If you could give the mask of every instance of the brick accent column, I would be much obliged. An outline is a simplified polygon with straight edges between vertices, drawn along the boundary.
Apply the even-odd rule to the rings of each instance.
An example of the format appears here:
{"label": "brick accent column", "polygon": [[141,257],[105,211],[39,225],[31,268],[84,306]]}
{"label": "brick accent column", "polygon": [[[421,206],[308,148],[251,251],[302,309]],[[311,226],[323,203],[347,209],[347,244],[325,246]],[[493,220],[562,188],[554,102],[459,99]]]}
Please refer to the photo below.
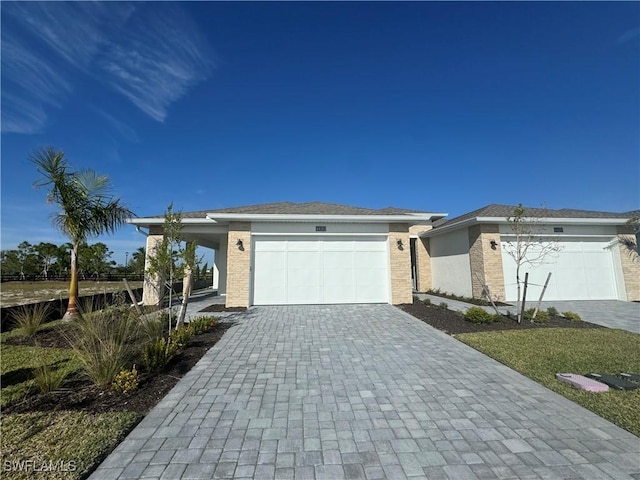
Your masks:
{"label": "brick accent column", "polygon": [[[251,226],[250,222],[230,222],[228,235],[227,258],[226,306],[227,307],[249,307],[249,302],[251,271],[251,236],[250,234]],[[237,244],[238,240],[242,241],[242,249]]]}
{"label": "brick accent column", "polygon": [[[630,255],[627,249],[620,244],[618,249],[622,268],[622,272],[625,285],[626,295],[627,301],[640,301],[640,257],[636,256]],[[633,232],[630,226],[618,226],[617,231],[618,235],[633,238]]]}
{"label": "brick accent column", "polygon": [[150,275],[145,272],[149,266],[149,259],[155,255],[155,251],[157,247],[163,240],[163,228],[160,226],[151,226],[149,232],[146,243],[145,270],[143,288],[143,296],[142,301],[144,306],[159,306],[164,294],[165,286],[158,275]]}
{"label": "brick accent column", "polygon": [[[499,229],[498,225],[475,225],[468,228],[469,238],[469,254],[471,275],[472,293],[474,298],[482,298],[482,283],[487,284],[494,300],[504,300],[505,293],[504,286],[504,279],[502,261],[502,253]],[[497,243],[494,250],[491,246],[492,240]]]}
{"label": "brick accent column", "polygon": [[[431,259],[429,245],[429,238],[416,238],[416,259],[417,281],[417,291],[424,292],[432,288]],[[418,225],[410,227],[410,233],[414,235],[418,235],[431,229],[431,226]]]}
{"label": "brick accent column", "polygon": [[[408,224],[389,224],[389,244],[390,266],[391,288],[391,298],[392,304],[412,303],[411,263],[410,252],[409,231]],[[397,247],[397,240],[401,240],[403,245],[402,250]]]}

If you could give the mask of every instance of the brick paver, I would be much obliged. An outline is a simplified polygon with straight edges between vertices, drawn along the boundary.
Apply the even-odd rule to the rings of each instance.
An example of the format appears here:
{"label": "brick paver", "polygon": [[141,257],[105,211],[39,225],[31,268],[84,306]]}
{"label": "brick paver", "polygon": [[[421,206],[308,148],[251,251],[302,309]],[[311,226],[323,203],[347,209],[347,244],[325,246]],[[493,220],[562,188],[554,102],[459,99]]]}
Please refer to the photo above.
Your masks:
{"label": "brick paver", "polygon": [[591,479],[640,480],[640,439],[390,305],[314,306],[255,307],[233,318],[239,321],[174,388],[92,475],[91,479],[142,478],[182,478],[385,479]]}

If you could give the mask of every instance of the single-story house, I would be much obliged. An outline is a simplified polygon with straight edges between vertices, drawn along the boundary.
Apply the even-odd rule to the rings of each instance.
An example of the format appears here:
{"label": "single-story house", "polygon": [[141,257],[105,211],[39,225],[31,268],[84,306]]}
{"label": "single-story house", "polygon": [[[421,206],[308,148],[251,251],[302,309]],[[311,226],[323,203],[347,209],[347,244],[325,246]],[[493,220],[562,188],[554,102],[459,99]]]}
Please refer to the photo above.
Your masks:
{"label": "single-story house", "polygon": [[[413,251],[418,232],[431,228],[433,221],[443,218],[446,214],[393,208],[371,209],[317,202],[307,203],[284,202],[241,207],[182,213],[182,238],[215,250],[215,268],[218,274],[217,292],[226,296],[226,307],[246,307],[252,305],[292,304],[381,303],[399,304],[411,302],[415,281],[417,255]],[[156,244],[162,240],[164,216],[130,219],[128,223],[147,228],[147,255],[152,255]],[[153,278],[145,281],[144,304],[156,304],[158,300]]]}
{"label": "single-story house", "polygon": [[[492,205],[446,221],[446,214],[396,208],[372,209],[316,202],[306,203],[283,202],[249,206],[182,213],[182,238],[214,250],[218,292],[226,297],[226,307],[279,304],[388,303],[399,304],[411,302],[413,292],[434,289],[466,296],[481,297],[485,283],[495,298],[509,301],[515,299],[515,266],[505,249],[513,236],[506,218],[513,214],[514,206]],[[618,243],[618,235],[633,233],[626,221],[637,212],[615,213],[574,210],[544,210],[527,208],[525,212],[533,217],[544,215],[540,237],[558,243],[560,249],[543,264],[523,271],[529,271],[530,295],[536,296],[548,273],[553,273],[544,299],[607,299],[640,300],[640,262],[635,262]],[[151,255],[162,236],[164,216],[129,219],[129,223],[147,229],[147,255]],[[159,302],[153,278],[145,280],[144,303],[151,304]]]}
{"label": "single-story house", "polygon": [[[525,207],[525,218],[532,219],[526,232],[535,235],[527,258],[533,259],[544,247],[548,253],[538,262],[522,265],[520,274],[521,282],[528,271],[527,299],[538,299],[549,274],[551,274],[544,296],[544,300],[588,300],[613,299],[629,301],[640,300],[640,261],[619,243],[619,235],[634,235],[634,229],[626,222],[631,218],[640,216],[640,211],[620,213],[564,209],[557,210]],[[492,296],[500,300],[515,301],[517,297],[516,262],[510,253],[516,242],[514,230],[507,218],[513,216],[515,206],[493,204],[448,220],[441,219],[434,223],[434,228],[419,235],[430,257],[432,288],[465,296],[481,297],[483,285],[487,285]]]}

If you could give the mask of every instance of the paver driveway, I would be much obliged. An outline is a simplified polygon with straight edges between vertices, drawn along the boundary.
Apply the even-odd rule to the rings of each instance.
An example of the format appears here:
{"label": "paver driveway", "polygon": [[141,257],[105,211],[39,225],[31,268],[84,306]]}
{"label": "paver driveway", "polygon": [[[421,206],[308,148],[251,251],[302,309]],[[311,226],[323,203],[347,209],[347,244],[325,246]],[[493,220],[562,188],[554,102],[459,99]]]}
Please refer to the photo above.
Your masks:
{"label": "paver driveway", "polygon": [[292,306],[251,308],[240,320],[103,463],[91,478],[205,478],[400,479],[404,478],[453,479],[640,479],[640,439],[390,305],[346,305],[342,306]]}

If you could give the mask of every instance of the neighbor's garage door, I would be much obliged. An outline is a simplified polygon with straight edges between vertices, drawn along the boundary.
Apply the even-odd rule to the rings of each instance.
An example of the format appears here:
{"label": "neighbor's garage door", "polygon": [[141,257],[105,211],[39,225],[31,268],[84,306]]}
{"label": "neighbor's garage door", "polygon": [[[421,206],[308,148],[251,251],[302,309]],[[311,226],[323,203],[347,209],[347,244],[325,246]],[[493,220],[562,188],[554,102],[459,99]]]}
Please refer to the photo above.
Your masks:
{"label": "neighbor's garage door", "polygon": [[324,237],[320,239],[312,237],[272,237],[256,238],[254,246],[253,285],[253,301],[254,305],[361,303],[389,303],[389,283],[387,240],[387,236],[373,237]]}
{"label": "neighbor's garage door", "polygon": [[[540,294],[548,273],[553,273],[544,296],[544,300],[580,300],[617,299],[611,250],[607,249],[608,242],[590,240],[586,239],[573,239],[559,242],[561,250],[557,253],[545,257],[545,263],[535,268],[525,265],[521,269],[521,280],[524,281],[524,273],[529,271],[529,284],[526,297],[530,301],[537,300]],[[506,300],[515,301],[517,297],[516,280],[516,268],[515,261],[505,251],[503,242],[503,265]]]}

